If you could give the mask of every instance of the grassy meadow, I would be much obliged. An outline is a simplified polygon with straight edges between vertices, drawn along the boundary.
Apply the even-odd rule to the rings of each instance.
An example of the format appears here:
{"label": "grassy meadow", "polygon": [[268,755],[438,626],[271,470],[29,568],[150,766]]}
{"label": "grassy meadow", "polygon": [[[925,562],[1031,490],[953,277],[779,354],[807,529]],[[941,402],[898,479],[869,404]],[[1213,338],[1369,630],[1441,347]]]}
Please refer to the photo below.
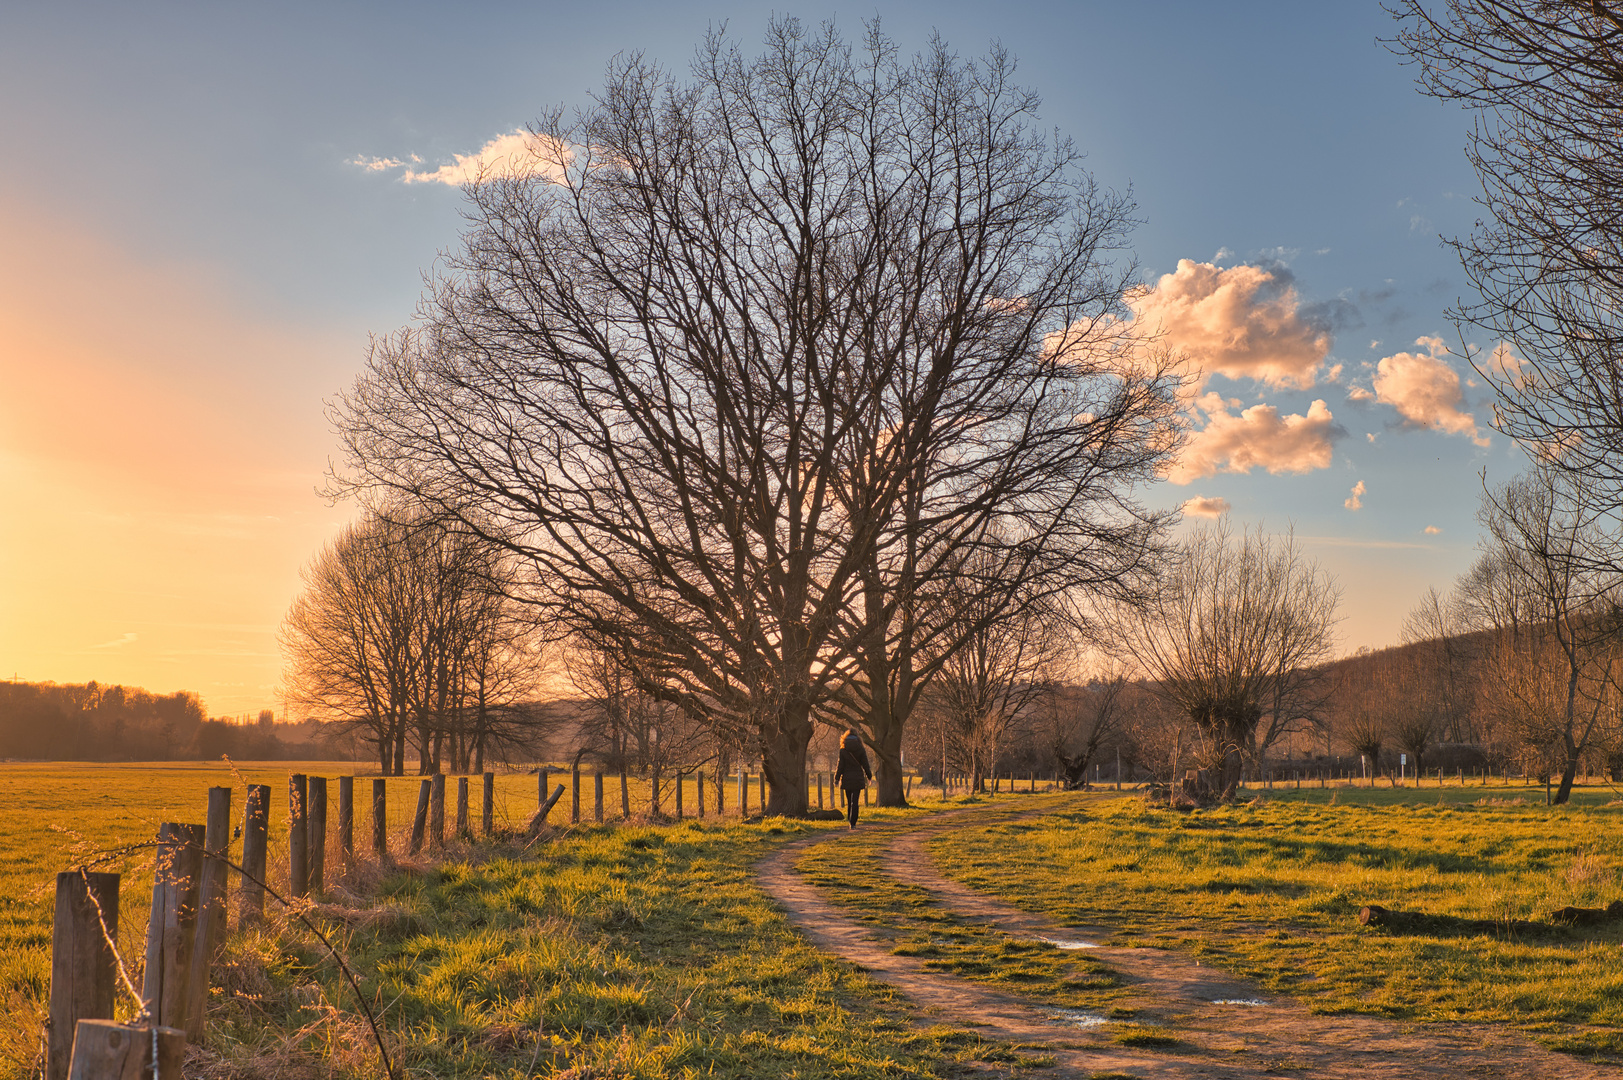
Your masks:
{"label": "grassy meadow", "polygon": [[[1140,799],[1100,793],[1044,818],[963,830],[933,843],[932,853],[943,871],[967,884],[1069,923],[1120,928],[1114,943],[1168,946],[1302,1000],[1317,1011],[1370,1013],[1406,1021],[1477,1021],[1515,1024],[1556,1048],[1578,1053],[1623,1054],[1623,922],[1578,928],[1515,926],[1517,920],[1544,921],[1549,911],[1568,905],[1598,907],[1623,897],[1623,804],[1609,787],[1580,789],[1569,807],[1543,806],[1543,789],[1508,787],[1276,789],[1234,806],[1185,812],[1153,808]],[[1355,917],[1366,903],[1435,916],[1413,933],[1361,927]],[[1477,919],[1496,924],[1486,933]]]}

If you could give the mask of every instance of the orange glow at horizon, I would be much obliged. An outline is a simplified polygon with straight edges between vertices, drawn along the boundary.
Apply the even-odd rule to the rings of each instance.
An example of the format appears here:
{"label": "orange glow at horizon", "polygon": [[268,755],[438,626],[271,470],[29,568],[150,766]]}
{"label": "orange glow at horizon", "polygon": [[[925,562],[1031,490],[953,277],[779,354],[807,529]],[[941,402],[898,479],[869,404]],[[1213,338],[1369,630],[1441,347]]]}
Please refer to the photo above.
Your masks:
{"label": "orange glow at horizon", "polygon": [[0,428],[0,677],[34,681],[123,683],[157,692],[196,691],[212,716],[277,708],[280,667],[274,632],[298,585],[298,570],[350,512],[347,507],[327,507],[315,493],[331,446],[320,402],[346,381],[359,345],[328,328],[284,327],[247,312],[203,267],[149,265],[61,222],[46,223],[17,206],[0,209]]}

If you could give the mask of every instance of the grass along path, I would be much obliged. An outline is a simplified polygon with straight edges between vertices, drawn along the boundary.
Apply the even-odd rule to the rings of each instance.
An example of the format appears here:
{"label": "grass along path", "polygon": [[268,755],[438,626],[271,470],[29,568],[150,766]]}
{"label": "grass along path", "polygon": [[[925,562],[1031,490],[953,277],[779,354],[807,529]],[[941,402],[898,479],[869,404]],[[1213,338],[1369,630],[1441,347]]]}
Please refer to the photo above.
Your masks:
{"label": "grass along path", "polygon": [[[1414,1030],[1437,1040],[1459,1029],[1486,1038],[1512,1025],[1553,1048],[1615,1062],[1623,1032],[1623,927],[1556,928],[1529,934],[1450,933],[1445,925],[1425,934],[1397,934],[1358,927],[1355,913],[1366,902],[1461,919],[1526,919],[1567,904],[1595,906],[1617,896],[1619,856],[1616,806],[1552,808],[1519,804],[1478,789],[1405,805],[1386,792],[1293,792],[1284,798],[1185,814],[1149,808],[1139,799],[1089,795],[1051,816],[957,831],[928,844],[935,871],[957,879],[946,891],[978,898],[992,892],[1025,917],[1095,928],[1107,945],[1150,944],[1260,984],[1263,998],[1294,998],[1316,1014],[1361,1013],[1427,1024]],[[1573,1067],[1552,1059],[1537,1075],[1568,1075]],[[1496,1065],[1502,1075],[1524,1054],[1511,1054]]]}
{"label": "grass along path", "polygon": [[[1469,1075],[1551,1078],[1609,1076],[1573,1059],[1549,1054],[1513,1033],[1491,1027],[1431,1026],[1415,1029],[1358,1016],[1318,1017],[1291,999],[1270,994],[1177,954],[1154,948],[1103,948],[1087,952],[1096,984],[1099,962],[1122,973],[1125,989],[1096,991],[1093,1017],[1131,1021],[1057,1034],[1050,1018],[1058,1012],[1052,984],[1023,971],[1022,950],[1060,951],[1042,941],[1112,936],[1117,928],[1063,926],[942,879],[929,864],[924,845],[933,838],[950,851],[966,833],[1000,837],[1041,825],[1025,820],[1052,811],[1074,816],[1078,798],[1063,797],[1040,806],[1006,804],[930,818],[829,842],[803,841],[799,868],[831,888],[830,895],[851,915],[843,915],[825,900],[820,913],[769,876],[762,883],[790,908],[791,918],[820,944],[868,967],[916,1000],[950,1012],[956,1002],[960,1017],[991,1016],[990,1031],[1029,1044],[1091,1045],[1094,1050],[1068,1055],[1071,1068],[1114,1070],[1121,1075],[1258,1077],[1299,1071],[1310,1076],[1435,1077]],[[1003,995],[992,1013],[945,970],[977,976],[970,953],[981,952],[981,978],[1002,967],[1027,984],[1023,1023],[1009,1024],[1005,1014],[1021,1007]],[[954,947],[921,964],[908,942],[923,926]],[[1156,1052],[1120,1059],[1121,1044],[1161,1045]],[[1108,1065],[1097,1054],[1110,1040],[1117,1055]],[[791,848],[771,861],[781,863],[797,854]],[[1033,1029],[1033,1015],[1047,1022]]]}

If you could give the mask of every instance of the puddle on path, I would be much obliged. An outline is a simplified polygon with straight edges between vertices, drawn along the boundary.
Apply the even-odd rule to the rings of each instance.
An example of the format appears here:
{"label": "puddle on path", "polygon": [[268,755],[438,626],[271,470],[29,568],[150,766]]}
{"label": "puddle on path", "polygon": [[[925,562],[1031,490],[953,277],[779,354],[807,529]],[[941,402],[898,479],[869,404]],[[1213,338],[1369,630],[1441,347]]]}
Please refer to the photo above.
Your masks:
{"label": "puddle on path", "polygon": [[1093,949],[1100,947],[1095,943],[1078,939],[1066,939],[1041,938],[1037,940],[1063,950],[1072,950]]}
{"label": "puddle on path", "polygon": [[1072,1009],[1060,1009],[1047,1015],[1049,1019],[1081,1028],[1093,1028],[1121,1022],[1100,1015]]}

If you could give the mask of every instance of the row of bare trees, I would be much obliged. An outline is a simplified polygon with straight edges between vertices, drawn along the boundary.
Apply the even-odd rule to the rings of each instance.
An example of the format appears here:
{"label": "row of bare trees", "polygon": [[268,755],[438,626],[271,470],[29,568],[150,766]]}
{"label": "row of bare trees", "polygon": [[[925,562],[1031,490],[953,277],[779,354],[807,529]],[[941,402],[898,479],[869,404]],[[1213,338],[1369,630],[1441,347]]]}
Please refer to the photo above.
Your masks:
{"label": "row of bare trees", "polygon": [[281,633],[290,701],[359,733],[371,745],[384,774],[403,775],[409,746],[419,772],[482,770],[486,754],[524,736],[535,718],[532,710],[540,667],[534,625],[510,597],[512,570],[507,555],[487,539],[461,527],[396,507],[392,513],[369,513],[346,528],[318,554],[304,572],[304,590],[286,616]]}

